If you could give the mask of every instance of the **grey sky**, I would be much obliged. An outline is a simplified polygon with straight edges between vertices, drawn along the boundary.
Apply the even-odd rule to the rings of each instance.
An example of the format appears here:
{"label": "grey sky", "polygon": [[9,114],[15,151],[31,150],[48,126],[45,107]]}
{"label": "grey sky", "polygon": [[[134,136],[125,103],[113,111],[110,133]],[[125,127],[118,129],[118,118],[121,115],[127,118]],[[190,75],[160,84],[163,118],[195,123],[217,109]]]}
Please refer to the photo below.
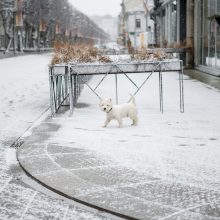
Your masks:
{"label": "grey sky", "polygon": [[104,15],[109,14],[113,16],[117,16],[119,14],[120,10],[120,5],[122,0],[69,0],[69,2],[73,4],[77,9],[89,16],[96,14],[99,15]]}

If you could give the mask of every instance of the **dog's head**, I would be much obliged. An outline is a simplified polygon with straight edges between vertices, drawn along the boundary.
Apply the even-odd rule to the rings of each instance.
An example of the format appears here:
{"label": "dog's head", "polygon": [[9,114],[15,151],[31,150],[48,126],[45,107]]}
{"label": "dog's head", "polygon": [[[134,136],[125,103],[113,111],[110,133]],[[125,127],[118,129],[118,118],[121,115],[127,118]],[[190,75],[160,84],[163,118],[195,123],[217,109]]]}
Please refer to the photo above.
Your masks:
{"label": "dog's head", "polygon": [[111,111],[112,107],[112,100],[109,98],[105,98],[107,99],[102,99],[100,102],[100,106],[101,110],[107,113],[109,113]]}

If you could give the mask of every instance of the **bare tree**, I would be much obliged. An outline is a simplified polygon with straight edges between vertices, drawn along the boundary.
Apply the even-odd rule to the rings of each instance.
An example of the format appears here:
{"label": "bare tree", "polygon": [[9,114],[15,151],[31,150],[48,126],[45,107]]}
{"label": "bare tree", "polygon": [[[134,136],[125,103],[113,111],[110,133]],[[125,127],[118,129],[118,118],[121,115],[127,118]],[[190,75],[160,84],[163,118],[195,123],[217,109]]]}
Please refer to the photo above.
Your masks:
{"label": "bare tree", "polygon": [[[92,41],[105,40],[108,38],[107,34],[102,30],[84,14],[77,10],[71,5],[69,4],[68,0],[1,0],[0,5],[0,12],[5,36],[7,44],[5,46],[7,53],[12,45],[13,39],[14,37],[14,49],[21,48],[18,50],[22,51],[23,44],[25,48],[41,48],[52,47],[55,40],[73,42],[80,38],[80,41],[85,41],[94,40]],[[18,25],[15,24],[18,15],[22,17],[22,22]],[[15,5],[19,3],[19,7]]]}
{"label": "bare tree", "polygon": [[0,9],[2,20],[4,30],[6,39],[5,40],[5,52],[9,52],[12,43],[13,37],[13,15],[14,1],[12,0],[4,0],[6,1],[2,1],[0,5]]}

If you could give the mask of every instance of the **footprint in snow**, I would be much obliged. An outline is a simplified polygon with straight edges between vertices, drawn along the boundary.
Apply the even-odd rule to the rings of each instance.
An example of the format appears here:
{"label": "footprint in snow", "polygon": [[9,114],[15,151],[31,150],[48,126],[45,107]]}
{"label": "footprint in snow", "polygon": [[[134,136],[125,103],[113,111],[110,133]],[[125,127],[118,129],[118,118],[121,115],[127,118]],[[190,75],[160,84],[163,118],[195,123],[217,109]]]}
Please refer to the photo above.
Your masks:
{"label": "footprint in snow", "polygon": [[118,142],[127,142],[127,140],[118,140]]}

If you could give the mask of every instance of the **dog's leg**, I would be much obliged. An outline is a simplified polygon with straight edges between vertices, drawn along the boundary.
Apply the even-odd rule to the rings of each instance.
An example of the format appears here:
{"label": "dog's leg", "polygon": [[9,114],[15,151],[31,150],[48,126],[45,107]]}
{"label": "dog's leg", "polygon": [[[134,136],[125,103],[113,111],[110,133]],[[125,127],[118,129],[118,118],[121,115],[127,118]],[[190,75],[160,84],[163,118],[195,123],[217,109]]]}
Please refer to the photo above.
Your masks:
{"label": "dog's leg", "polygon": [[104,128],[108,125],[111,120],[108,118],[106,118],[104,125],[102,127]]}
{"label": "dog's leg", "polygon": [[121,118],[117,118],[117,120],[119,124],[119,126],[117,127],[122,128],[122,119]]}
{"label": "dog's leg", "polygon": [[138,122],[138,117],[135,117],[131,120],[133,121],[132,126],[136,126]]}

